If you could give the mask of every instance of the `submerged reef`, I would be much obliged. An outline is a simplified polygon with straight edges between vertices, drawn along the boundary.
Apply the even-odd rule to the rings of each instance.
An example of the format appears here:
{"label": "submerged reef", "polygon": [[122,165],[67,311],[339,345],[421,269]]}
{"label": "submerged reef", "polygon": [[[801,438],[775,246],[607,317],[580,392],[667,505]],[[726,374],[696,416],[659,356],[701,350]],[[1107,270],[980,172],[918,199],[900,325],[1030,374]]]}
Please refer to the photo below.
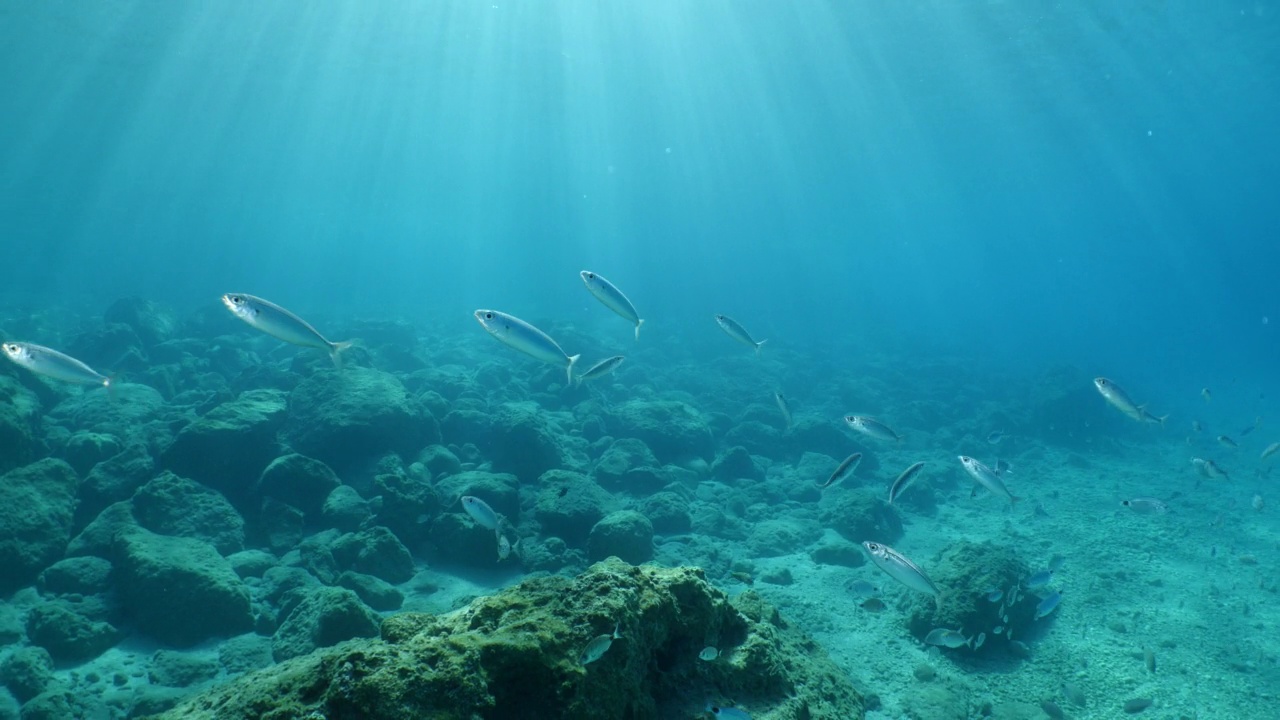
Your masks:
{"label": "submerged reef", "polygon": [[[798,718],[849,720],[863,717],[863,698],[817,644],[797,630],[751,590],[733,599],[707,582],[700,569],[635,566],[611,557],[574,578],[552,576],[531,579],[445,615],[403,613],[384,620],[380,638],[348,641],[251,674],[187,700],[157,718],[168,720],[400,719],[407,718],[635,718],[697,717],[708,701],[748,710],[754,718]],[[615,632],[617,636],[600,658],[584,665],[580,655],[593,638]],[[698,658],[705,646],[719,647],[722,655],[712,662]]]}

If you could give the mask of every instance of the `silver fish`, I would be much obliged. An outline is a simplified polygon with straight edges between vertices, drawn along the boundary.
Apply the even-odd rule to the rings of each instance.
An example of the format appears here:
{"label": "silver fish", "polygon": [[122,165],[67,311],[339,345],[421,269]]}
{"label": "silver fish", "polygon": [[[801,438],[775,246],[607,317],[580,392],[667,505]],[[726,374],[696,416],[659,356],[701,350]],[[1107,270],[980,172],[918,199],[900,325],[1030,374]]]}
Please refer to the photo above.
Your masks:
{"label": "silver fish", "polygon": [[492,310],[481,309],[474,312],[474,316],[489,334],[506,344],[518,350],[549,364],[565,366],[569,383],[573,381],[573,368],[581,355],[568,356],[554,340],[538,329],[522,320],[508,314]]}
{"label": "silver fish", "polygon": [[638,340],[640,329],[644,322],[631,302],[616,286],[603,277],[591,271],[584,270],[579,273],[590,293],[603,304],[620,316],[634,324],[634,339]]}
{"label": "silver fish", "polygon": [[847,586],[850,592],[856,596],[861,597],[875,597],[881,595],[881,588],[868,581],[859,579],[852,582]]}
{"label": "silver fish", "polygon": [[977,650],[982,647],[985,642],[986,636],[985,632],[978,635],[971,649]]}
{"label": "silver fish", "polygon": [[986,488],[994,494],[1000,495],[1008,499],[1011,504],[1016,504],[1021,498],[1012,495],[997,474],[984,464],[969,456],[959,456],[960,461],[965,469],[977,483]]}
{"label": "silver fish", "polygon": [[580,384],[585,381],[593,380],[611,373],[618,368],[625,359],[625,356],[618,355],[604,359],[578,375],[574,378],[575,384]]}
{"label": "silver fish", "polygon": [[1062,591],[1057,591],[1045,596],[1037,606],[1035,617],[1037,620],[1050,614],[1054,611],[1059,604],[1062,598]]}
{"label": "silver fish", "polygon": [[724,332],[737,341],[753,348],[758,355],[761,348],[768,340],[755,341],[752,337],[741,325],[731,318],[720,314],[716,314],[714,319]]}
{"label": "silver fish", "polygon": [[1033,574],[1025,581],[1024,586],[1029,590],[1036,590],[1047,586],[1052,579],[1053,575],[1053,571],[1045,569],[1037,572]]}
{"label": "silver fish", "polygon": [[1154,498],[1146,497],[1140,497],[1120,502],[1122,506],[1127,507],[1139,514],[1164,514],[1168,512],[1167,505],[1162,501]]}
{"label": "silver fish", "polygon": [[876,439],[897,442],[901,442],[903,438],[893,430],[883,423],[872,417],[855,415],[844,416],[845,423],[853,430]]}
{"label": "silver fish", "polygon": [[1001,442],[1005,437],[1005,433],[1002,431],[992,431],[987,437],[987,441],[991,444],[997,444]]}
{"label": "silver fish", "polygon": [[1,346],[5,355],[13,362],[35,373],[59,380],[78,384],[97,385],[111,389],[112,379],[94,370],[81,361],[50,348],[24,342],[6,342]]}
{"label": "silver fish", "polygon": [[1233,448],[1239,448],[1238,443],[1229,437],[1225,435],[1219,435],[1216,440],[1222,445],[1226,447]]}
{"label": "silver fish", "polygon": [[335,366],[342,368],[341,353],[351,346],[351,341],[333,342],[325,338],[311,325],[286,309],[259,297],[241,293],[229,293],[222,296],[221,301],[234,315],[258,330],[285,342],[299,346],[321,349],[327,352]]}
{"label": "silver fish", "polygon": [[967,646],[972,647],[973,638],[964,638],[963,634],[957,631],[943,628],[938,628],[931,631],[923,641],[927,644],[950,648],[957,648]]}
{"label": "silver fish", "polygon": [[1213,479],[1229,479],[1228,473],[1213,461],[1199,458],[1192,458],[1191,462],[1203,476]]}
{"label": "silver fish", "polygon": [[501,562],[507,559],[510,555],[512,548],[510,542],[500,529],[495,529],[497,543],[498,561]]}
{"label": "silver fish", "polygon": [[751,720],[749,713],[743,710],[737,708],[720,706],[707,702],[704,712],[725,720]]}
{"label": "silver fish", "polygon": [[717,648],[710,646],[703,649],[699,654],[699,659],[710,662],[719,658],[721,651]]}
{"label": "silver fish", "polygon": [[889,493],[889,497],[888,504],[892,505],[895,499],[901,495],[919,475],[925,464],[923,461],[918,461],[907,468],[901,473],[891,486]]}
{"label": "silver fish", "polygon": [[579,660],[582,665],[587,665],[601,658],[611,647],[613,640],[623,638],[619,633],[620,629],[620,622],[615,627],[615,629],[612,634],[602,634],[592,639],[584,649],[580,655]]}
{"label": "silver fish", "polygon": [[932,595],[936,605],[940,608],[941,592],[923,570],[902,554],[886,545],[866,540],[862,545],[874,564],[885,573],[910,589]]}
{"label": "silver fish", "polygon": [[487,529],[498,531],[499,518],[495,510],[483,500],[474,496],[463,496],[461,500],[464,510],[476,523]]}
{"label": "silver fish", "polygon": [[825,488],[829,487],[851,475],[856,469],[862,458],[862,452],[855,452],[840,463],[825,482],[816,484],[818,488]]}
{"label": "silver fish", "polygon": [[791,430],[793,423],[792,414],[786,397],[780,392],[775,391],[774,396],[778,407],[783,416],[787,430]]}
{"label": "silver fish", "polygon": [[1261,460],[1265,460],[1280,451],[1280,442],[1274,442],[1266,447],[1262,452],[1259,459]]}
{"label": "silver fish", "polygon": [[1145,405],[1138,405],[1132,401],[1125,391],[1113,382],[1103,376],[1094,379],[1095,387],[1109,403],[1127,416],[1139,422],[1157,422],[1163,426],[1169,415],[1161,417],[1154,416],[1145,409]]}

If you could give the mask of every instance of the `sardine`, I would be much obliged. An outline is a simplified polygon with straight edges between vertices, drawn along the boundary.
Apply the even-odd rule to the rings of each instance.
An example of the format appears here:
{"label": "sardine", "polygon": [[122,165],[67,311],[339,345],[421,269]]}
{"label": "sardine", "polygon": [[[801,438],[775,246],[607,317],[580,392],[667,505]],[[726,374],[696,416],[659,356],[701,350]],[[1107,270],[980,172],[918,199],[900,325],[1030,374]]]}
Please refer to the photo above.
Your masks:
{"label": "sardine", "polygon": [[891,486],[889,493],[889,497],[888,504],[892,505],[895,499],[901,495],[919,475],[925,464],[923,461],[918,461],[907,468],[901,473]]}
{"label": "sardine", "polygon": [[638,340],[639,333],[644,320],[640,318],[633,304],[617,287],[603,277],[591,271],[584,270],[579,273],[590,293],[603,304],[620,316],[634,324],[634,339]]}
{"label": "sardine", "polygon": [[329,355],[335,367],[342,368],[341,353],[351,346],[351,341],[333,342],[324,337],[311,325],[286,309],[259,297],[241,293],[229,293],[222,296],[222,302],[235,316],[258,330],[290,344],[325,350]]}
{"label": "sardine", "polygon": [[461,500],[464,510],[476,523],[487,529],[498,531],[499,520],[496,511],[483,500],[474,496],[463,496]]}
{"label": "sardine", "polygon": [[597,363],[585,371],[576,376],[574,380],[575,384],[579,385],[583,382],[589,380],[593,380],[611,373],[619,367],[625,359],[625,356],[617,355],[603,360]]}
{"label": "sardine", "polygon": [[572,383],[574,366],[581,355],[568,356],[556,342],[540,330],[518,318],[498,311],[482,309],[474,311],[475,318],[488,333],[502,342],[518,350],[549,364],[565,366],[568,381]]}
{"label": "sardine", "polygon": [[1,346],[5,355],[13,362],[37,374],[76,384],[98,385],[111,390],[112,379],[94,370],[81,361],[50,348],[24,342],[6,342]]}
{"label": "sardine", "polygon": [[1262,452],[1259,459],[1261,460],[1265,460],[1279,452],[1280,452],[1280,442],[1274,442],[1266,447]]}
{"label": "sardine", "polygon": [[862,458],[862,453],[856,451],[840,463],[825,482],[816,484],[818,488],[825,488],[829,487],[851,475],[856,469]]}
{"label": "sardine", "polygon": [[1222,445],[1229,448],[1238,448],[1238,443],[1229,437],[1225,435],[1219,435],[1216,440]]}
{"label": "sardine", "polygon": [[1000,495],[1008,499],[1012,505],[1017,503],[1021,498],[1011,494],[997,473],[979,461],[969,456],[959,456],[960,461],[965,469],[976,482],[986,488],[994,494]]}
{"label": "sardine", "polygon": [[849,415],[844,417],[846,424],[853,430],[873,438],[886,441],[901,442],[903,438],[893,430],[883,423],[872,417],[856,415]]}
{"label": "sardine", "polygon": [[1127,416],[1139,422],[1157,422],[1163,426],[1169,415],[1161,417],[1154,416],[1145,409],[1145,405],[1138,405],[1132,401],[1125,391],[1113,382],[1104,377],[1099,377],[1094,380],[1095,387],[1109,403]]}
{"label": "sardine", "polygon": [[903,555],[889,546],[867,540],[861,544],[874,564],[880,569],[903,585],[913,590],[934,596],[936,606],[940,609],[941,599],[941,592],[920,567]]}
{"label": "sardine", "polygon": [[716,314],[714,319],[724,332],[737,341],[753,348],[758,355],[761,348],[768,340],[755,341],[749,333],[736,321],[724,315]]}
{"label": "sardine", "polygon": [[784,419],[787,431],[792,428],[793,422],[791,410],[788,402],[785,396],[780,392],[775,391],[774,395],[776,403]]}

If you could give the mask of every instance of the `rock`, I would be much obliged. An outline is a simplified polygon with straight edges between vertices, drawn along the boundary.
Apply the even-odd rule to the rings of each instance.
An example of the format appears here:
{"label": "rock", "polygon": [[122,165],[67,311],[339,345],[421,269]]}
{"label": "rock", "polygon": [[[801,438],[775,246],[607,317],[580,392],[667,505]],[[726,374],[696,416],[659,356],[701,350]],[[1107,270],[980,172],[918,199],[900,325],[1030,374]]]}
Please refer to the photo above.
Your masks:
{"label": "rock", "polygon": [[47,458],[11,471],[0,477],[0,595],[5,595],[11,590],[31,583],[40,571],[62,557],[70,539],[78,478],[71,466],[61,460]]}
{"label": "rock", "polygon": [[530,481],[548,470],[558,467],[562,464],[562,455],[557,439],[557,432],[551,428],[537,403],[531,402],[505,403],[499,407],[493,417],[491,429],[493,466],[496,471],[510,473]]}
{"label": "rock", "polygon": [[22,620],[22,610],[10,603],[0,603],[0,647],[8,646],[17,644],[25,638],[25,630]]}
{"label": "rock", "polygon": [[266,602],[282,609],[288,606],[290,610],[296,602],[290,604],[286,598],[292,594],[300,598],[306,595],[309,589],[319,584],[316,577],[301,567],[278,566],[267,571],[262,578],[262,583],[259,589],[259,596]]}
{"label": "rock", "polygon": [[592,528],[587,541],[588,557],[594,561],[602,560],[611,556],[616,556],[629,563],[638,564],[653,559],[653,527],[648,518],[634,511],[625,510],[615,512],[605,517]]}
{"label": "rock", "polygon": [[617,438],[637,438],[646,444],[661,463],[679,463],[696,457],[709,461],[714,457],[714,441],[708,424],[697,410],[683,402],[667,401],[631,400],[616,408],[609,417],[607,424],[611,433]]}
{"label": "rock", "polygon": [[123,531],[139,527],[132,513],[132,504],[128,502],[117,502],[107,507],[67,545],[66,553],[68,557],[89,555],[109,559],[113,557],[115,537]]}
{"label": "rock", "polygon": [[360,599],[372,609],[380,611],[392,611],[400,608],[404,600],[403,594],[394,586],[374,576],[348,571],[339,576],[337,585],[354,591]]}
{"label": "rock", "polygon": [[47,418],[55,424],[73,430],[83,430],[120,436],[126,446],[135,442],[150,446],[153,439],[167,438],[170,431],[162,420],[166,410],[164,397],[157,391],[146,385],[119,382],[113,384],[113,393],[98,389],[66,397],[49,411]]}
{"label": "rock", "polygon": [[730,448],[712,464],[712,476],[723,482],[731,483],[736,480],[741,479],[763,480],[765,475],[764,470],[758,466],[744,447],[740,446],[735,446]]}
{"label": "rock", "polygon": [[810,557],[815,563],[824,564],[839,565],[849,567],[858,567],[866,563],[866,557],[860,546],[845,539],[828,530],[823,539],[813,546],[809,552]]}
{"label": "rock", "polygon": [[72,434],[62,449],[61,455],[76,471],[80,475],[84,475],[90,471],[94,465],[119,453],[123,448],[120,440],[112,434],[82,431]]}
{"label": "rock", "polygon": [[147,364],[142,342],[132,328],[122,323],[106,322],[102,326],[87,329],[73,336],[59,347],[67,354],[101,370],[106,374],[125,372],[133,373],[145,370]]}
{"label": "rock", "polygon": [[129,718],[148,718],[171,709],[191,694],[187,689],[147,684],[139,684],[134,686],[129,711]]}
{"label": "rock", "polygon": [[439,483],[439,493],[445,497],[453,498],[465,495],[473,495],[479,497],[510,522],[514,524],[518,521],[520,508],[519,480],[516,475],[508,473],[494,473],[472,470],[448,477]]}
{"label": "rock", "polygon": [[357,533],[349,533],[340,537],[334,542],[331,551],[339,568],[375,576],[394,584],[408,581],[415,573],[414,561],[408,550],[390,530],[381,526],[375,526]]}
{"label": "rock", "polygon": [[24,704],[21,711],[21,720],[66,720],[70,718],[99,718],[111,716],[106,706],[90,694],[68,691],[62,684],[55,684],[52,688]]}
{"label": "rock", "polygon": [[252,549],[238,552],[228,556],[227,559],[237,576],[241,578],[254,577],[260,578],[270,569],[277,566],[278,560],[274,555],[262,550]]}
{"label": "rock", "polygon": [[896,510],[885,502],[887,496],[882,490],[867,487],[838,493],[828,493],[823,496],[820,505],[820,517],[823,524],[837,531],[846,539],[855,543],[871,540],[893,546],[901,537],[903,532],[901,519]]}
{"label": "rock", "polygon": [[652,467],[660,465],[653,453],[643,441],[633,438],[623,438],[614,441],[605,452],[601,454],[592,471],[593,477],[601,486],[614,491],[631,489],[626,480],[629,472],[639,468]]}
{"label": "rock", "polygon": [[[913,593],[908,618],[908,630],[921,640],[935,627],[960,627],[991,628],[1002,624],[1011,632],[996,634],[989,632],[986,642],[976,653],[1006,655],[1009,648],[1008,634],[1025,639],[1035,628],[1035,611],[1040,599],[1035,595],[1024,592],[1012,606],[989,602],[986,598],[991,588],[1008,589],[1017,585],[1031,574],[1029,566],[1019,558],[1014,548],[989,542],[978,543],[961,539],[950,543],[944,551],[930,559],[914,558],[939,588],[946,588],[946,600],[937,611],[933,598],[921,593]],[[1009,618],[1007,622],[1002,620],[1000,607]]]}
{"label": "rock", "polygon": [[345,588],[321,587],[313,590],[296,606],[281,625],[272,640],[272,657],[278,662],[309,653],[356,637],[377,637],[379,630],[380,618],[376,613],[364,605],[355,593]]}
{"label": "rock", "polygon": [[[546,720],[569,718],[683,718],[700,716],[707,700],[705,693],[707,672],[715,672],[715,695],[734,699],[740,708],[757,716],[855,719],[863,717],[863,701],[844,672],[838,669],[820,648],[750,590],[732,599],[706,582],[700,570],[689,568],[631,567],[615,560],[596,565],[578,577],[551,576],[527,579],[518,586],[476,599],[457,612],[439,615],[401,613],[382,622],[381,638],[355,641],[249,675],[185,701],[160,720],[256,720],[269,706],[280,718],[318,716],[372,720],[471,717],[482,707],[486,716]],[[617,618],[624,637],[587,668],[573,662],[593,636],[613,630]],[[709,666],[691,659],[710,637],[734,649],[732,660]]]}
{"label": "rock", "polygon": [[223,556],[244,548],[244,521],[228,501],[218,492],[193,481],[165,471],[140,488],[132,498],[133,514],[140,526],[158,534],[195,538],[211,543]]}
{"label": "rock", "polygon": [[275,458],[263,471],[257,483],[257,493],[262,496],[270,497],[302,510],[307,515],[319,514],[325,499],[341,482],[331,468],[320,460],[294,453]]}
{"label": "rock", "polygon": [[745,554],[749,557],[758,558],[776,557],[796,552],[817,537],[818,532],[811,522],[797,519],[788,520],[766,520],[753,524],[748,535]]}
{"label": "rock", "polygon": [[42,693],[56,682],[53,672],[53,661],[48,651],[41,647],[28,646],[15,649],[0,665],[0,680],[20,702],[24,703]]}
{"label": "rock", "polygon": [[210,544],[190,538],[162,536],[139,529],[119,535],[115,543],[118,576],[117,591],[133,622],[139,631],[159,641],[178,647],[186,647],[212,637],[235,635],[253,628],[249,592],[228,563]]}
{"label": "rock", "polygon": [[563,470],[549,470],[539,478],[539,490],[534,512],[544,534],[562,538],[570,546],[583,547],[594,526],[607,514],[615,509],[616,504],[611,495],[584,474]]}
{"label": "rock", "polygon": [[674,492],[667,491],[654,494],[643,499],[637,504],[636,509],[647,517],[653,526],[655,532],[666,535],[671,534],[685,534],[691,530],[691,518],[688,511],[689,501]]}
{"label": "rock", "polygon": [[459,508],[457,512],[442,513],[431,525],[428,537],[429,545],[437,549],[430,558],[433,563],[449,567],[464,567],[486,569],[493,569],[499,561],[497,538],[494,530],[487,529],[476,523]]}
{"label": "rock", "polygon": [[234,674],[246,672],[266,667],[273,663],[270,638],[248,634],[229,639],[221,644],[218,649],[220,663],[227,674]]}
{"label": "rock", "polygon": [[129,327],[144,346],[150,347],[162,343],[170,338],[177,327],[177,321],[170,311],[149,300],[136,297],[128,297],[117,300],[108,307],[103,316],[105,322],[113,324],[122,324]]}
{"label": "rock", "polygon": [[406,390],[399,380],[388,373],[368,368],[352,367],[337,371],[320,371],[304,379],[291,394],[288,418],[282,431],[283,437],[295,451],[321,460],[341,471],[388,452],[410,455],[426,445],[440,442],[440,431],[437,423]]}
{"label": "rock", "polygon": [[126,447],[115,455],[93,466],[79,486],[79,502],[75,511],[77,526],[84,526],[110,504],[131,498],[138,488],[156,475],[154,461],[145,445],[136,444]]}
{"label": "rock", "polygon": [[760,576],[760,581],[770,584],[782,586],[789,586],[794,584],[794,579],[793,575],[788,567],[784,566],[764,571]]}
{"label": "rock", "polygon": [[32,643],[47,650],[54,661],[61,663],[82,662],[96,657],[120,640],[123,634],[110,624],[93,620],[79,613],[68,603],[61,601],[42,603],[31,609],[27,617],[27,635]]}
{"label": "rock", "polygon": [[340,485],[327,496],[322,508],[322,516],[324,524],[345,532],[352,532],[357,530],[373,517],[375,510],[373,501],[363,499],[356,489],[346,485]]}
{"label": "rock", "polygon": [[112,569],[111,563],[106,559],[90,556],[68,557],[45,569],[37,579],[37,586],[42,594],[70,594],[91,595],[105,592],[109,587]]}
{"label": "rock", "polygon": [[162,465],[180,476],[190,478],[218,491],[237,504],[244,503],[262,471],[277,454],[276,432],[284,423],[288,395],[280,390],[264,390],[245,391],[235,399],[222,403],[182,429],[162,454]]}
{"label": "rock", "polygon": [[417,459],[429,472],[429,477],[433,479],[443,476],[453,475],[462,472],[461,462],[455,454],[446,447],[441,445],[430,445],[419,453]]}
{"label": "rock", "polygon": [[40,399],[15,379],[4,375],[0,375],[0,474],[28,463],[37,457],[38,444],[35,429],[39,426],[40,408]]}
{"label": "rock", "polygon": [[283,554],[287,552],[301,541],[305,534],[305,516],[302,510],[271,498],[264,498],[258,517],[259,534],[270,551]]}
{"label": "rock", "polygon": [[377,523],[387,527],[403,542],[417,547],[425,540],[429,529],[421,519],[433,517],[440,512],[441,503],[439,493],[425,474],[413,473],[397,469],[392,472],[379,473],[373,477],[373,488],[369,491],[378,498],[381,505],[377,512]]}
{"label": "rock", "polygon": [[216,677],[219,671],[218,661],[205,652],[197,653],[166,650],[159,650],[152,657],[148,672],[148,680],[154,684],[171,687],[186,687],[208,681]]}

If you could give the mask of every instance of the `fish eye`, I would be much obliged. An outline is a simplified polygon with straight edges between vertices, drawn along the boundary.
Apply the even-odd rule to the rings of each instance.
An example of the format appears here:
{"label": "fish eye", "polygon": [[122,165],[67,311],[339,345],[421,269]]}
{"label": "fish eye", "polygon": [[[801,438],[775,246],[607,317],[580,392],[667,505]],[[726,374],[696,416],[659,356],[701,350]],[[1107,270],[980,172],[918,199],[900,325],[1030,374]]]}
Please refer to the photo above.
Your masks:
{"label": "fish eye", "polygon": [[590,279],[594,279],[596,274],[589,272],[588,271],[587,276]]}
{"label": "fish eye", "polygon": [[233,303],[238,305],[244,303],[244,299],[240,296],[234,295],[230,298]]}

